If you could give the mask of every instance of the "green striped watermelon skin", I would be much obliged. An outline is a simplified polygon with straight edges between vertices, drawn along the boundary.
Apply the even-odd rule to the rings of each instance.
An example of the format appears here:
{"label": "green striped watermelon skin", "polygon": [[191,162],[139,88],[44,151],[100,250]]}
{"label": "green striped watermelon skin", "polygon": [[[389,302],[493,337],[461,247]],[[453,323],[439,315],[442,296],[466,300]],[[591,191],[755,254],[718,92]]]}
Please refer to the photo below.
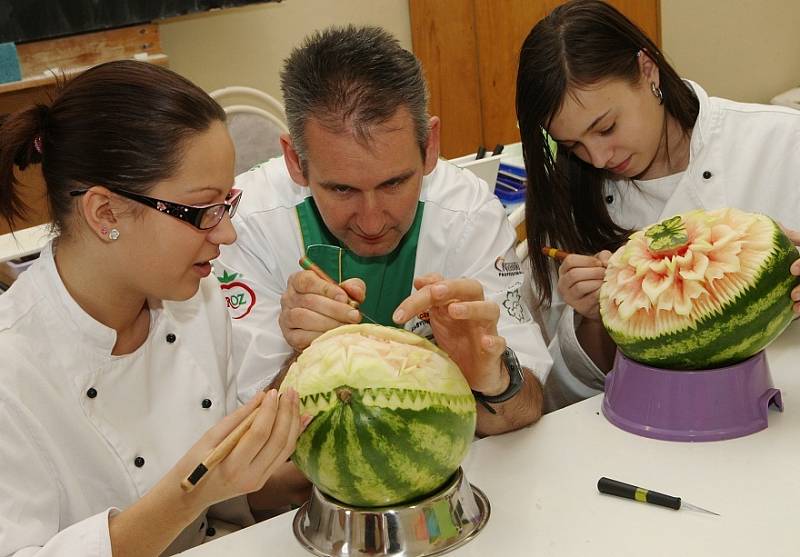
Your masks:
{"label": "green striped watermelon skin", "polygon": [[622,353],[634,360],[656,367],[678,370],[702,369],[720,367],[743,361],[764,348],[786,328],[793,318],[793,303],[790,297],[791,290],[798,284],[798,278],[790,274],[790,266],[799,257],[797,249],[791,242],[776,226],[775,246],[771,254],[762,267],[762,272],[752,287],[748,288],[725,307],[699,321],[695,327],[653,338],[633,338],[607,327],[608,332]]}
{"label": "green striped watermelon skin", "polygon": [[[456,471],[468,451],[475,429],[475,404],[472,395],[448,395],[403,389],[380,388],[359,390],[344,385],[335,391],[340,394],[328,409],[318,414],[299,438],[292,460],[322,492],[348,505],[359,507],[376,507],[400,504],[422,497],[436,490]],[[378,395],[406,407],[388,407],[374,404]],[[314,408],[318,406],[311,396],[301,399],[301,413],[307,407]]]}

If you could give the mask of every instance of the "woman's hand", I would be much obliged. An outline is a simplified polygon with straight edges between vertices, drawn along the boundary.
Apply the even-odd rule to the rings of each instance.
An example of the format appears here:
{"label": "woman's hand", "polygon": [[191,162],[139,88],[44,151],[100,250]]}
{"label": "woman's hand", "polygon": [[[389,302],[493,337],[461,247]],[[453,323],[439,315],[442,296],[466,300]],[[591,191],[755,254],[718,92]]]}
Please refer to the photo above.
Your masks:
{"label": "woman's hand", "polygon": [[560,295],[564,301],[585,318],[596,321],[600,320],[599,307],[599,291],[603,281],[608,261],[612,254],[608,251],[602,251],[594,256],[572,254],[566,257],[559,266],[559,277],[557,288]]}
{"label": "woman's hand", "polygon": [[[781,225],[779,225],[783,231],[796,247],[800,245],[800,232],[785,227]],[[794,302],[793,309],[796,315],[800,315],[800,286],[796,286],[791,293],[791,298]],[[800,258],[794,262],[790,268],[791,273],[796,276],[800,276]]]}
{"label": "woman's hand", "polygon": [[301,430],[298,397],[297,393],[291,389],[279,396],[276,390],[258,394],[245,405],[233,412],[212,428],[182,457],[173,470],[181,479],[189,475],[200,462],[232,431],[253,411],[257,413],[251,425],[230,453],[215,467],[209,470],[189,495],[201,501],[201,509],[224,500],[261,489],[272,473],[285,463],[294,450],[297,438]]}
{"label": "woman's hand", "polygon": [[[301,428],[297,394],[290,390],[279,397],[275,390],[265,393],[259,393],[245,405],[229,415],[205,433],[201,438],[157,484],[135,503],[118,514],[109,517],[109,532],[113,556],[118,557],[146,557],[160,555],[182,530],[211,505],[261,488],[269,477],[285,462],[293,451]],[[209,453],[254,411],[258,412],[253,422],[228,456],[205,474],[192,491],[186,493],[180,484]]]}

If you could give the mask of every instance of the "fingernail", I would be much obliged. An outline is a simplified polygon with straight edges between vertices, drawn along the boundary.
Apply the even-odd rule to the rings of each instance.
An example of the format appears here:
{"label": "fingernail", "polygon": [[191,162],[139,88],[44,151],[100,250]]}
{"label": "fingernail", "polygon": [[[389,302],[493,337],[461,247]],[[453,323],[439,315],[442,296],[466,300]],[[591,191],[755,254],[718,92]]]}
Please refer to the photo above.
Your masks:
{"label": "fingernail", "polygon": [[347,316],[350,321],[354,322],[358,322],[360,319],[360,312],[357,310],[353,309],[348,312]]}
{"label": "fingernail", "polygon": [[462,304],[450,304],[451,314],[457,317],[461,317],[465,316],[467,312],[466,307]]}
{"label": "fingernail", "polygon": [[485,338],[484,342],[485,346],[487,349],[491,349],[494,345],[494,339],[491,337],[483,337]]}
{"label": "fingernail", "polygon": [[444,296],[447,292],[448,291],[447,286],[442,284],[438,284],[433,286],[432,289],[433,294],[437,296]]}
{"label": "fingernail", "polygon": [[304,415],[302,416],[301,417],[301,431],[304,431],[308,426],[314,417],[310,415]]}
{"label": "fingernail", "polygon": [[403,320],[405,316],[405,312],[401,309],[397,309],[394,313],[392,317],[393,321],[398,323],[402,321]]}

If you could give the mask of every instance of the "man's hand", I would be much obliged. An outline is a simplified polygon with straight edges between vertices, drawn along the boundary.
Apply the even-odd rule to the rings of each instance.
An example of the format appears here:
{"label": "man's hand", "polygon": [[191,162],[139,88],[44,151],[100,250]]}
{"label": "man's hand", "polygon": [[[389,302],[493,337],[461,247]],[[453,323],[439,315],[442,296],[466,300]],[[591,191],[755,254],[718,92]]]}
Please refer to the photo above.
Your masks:
{"label": "man's hand", "polygon": [[585,318],[596,321],[600,320],[599,307],[599,291],[603,281],[608,261],[612,254],[608,251],[601,251],[595,256],[572,254],[565,258],[559,267],[558,291],[564,301]]}
{"label": "man's hand", "polygon": [[283,335],[289,345],[296,351],[302,351],[316,338],[325,332],[341,325],[359,323],[361,319],[361,313],[348,304],[348,297],[358,302],[363,301],[366,293],[366,284],[360,279],[355,278],[346,280],[339,285],[327,282],[311,271],[305,270],[291,275],[288,280],[287,289],[281,297],[281,313],[278,321]]}
{"label": "man's hand", "polygon": [[508,387],[509,377],[502,365],[501,357],[506,345],[505,339],[497,335],[497,325],[501,310],[496,303],[484,300],[483,286],[474,279],[459,279],[445,280],[438,273],[415,278],[414,286],[417,290],[399,305],[393,317],[396,323],[403,324],[414,316],[427,311],[430,317],[430,323],[438,346],[446,352],[460,368],[472,389],[488,395],[500,394]]}

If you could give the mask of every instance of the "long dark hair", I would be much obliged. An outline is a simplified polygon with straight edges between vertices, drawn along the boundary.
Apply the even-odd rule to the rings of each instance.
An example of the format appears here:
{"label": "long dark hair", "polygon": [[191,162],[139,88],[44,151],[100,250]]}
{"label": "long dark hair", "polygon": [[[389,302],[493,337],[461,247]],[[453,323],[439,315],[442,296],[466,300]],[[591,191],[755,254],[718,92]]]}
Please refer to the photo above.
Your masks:
{"label": "long dark hair", "polygon": [[225,121],[225,114],[221,107],[200,88],[168,69],[139,61],[113,61],[93,67],[58,88],[50,105],[39,104],[9,115],[0,125],[0,215],[13,225],[15,218],[23,217],[26,209],[19,195],[20,184],[14,174],[15,165],[22,169],[40,162],[46,186],[50,215],[56,228],[62,231],[75,203],[69,195],[71,190],[98,185],[141,193],[177,173],[186,139],[207,130],[214,121]]}
{"label": "long dark hair", "polygon": [[544,245],[552,245],[571,252],[591,253],[620,246],[630,232],[612,221],[603,196],[603,185],[611,174],[584,162],[559,145],[555,158],[551,152],[544,130],[561,107],[570,88],[584,88],[610,78],[623,79],[634,85],[640,81],[637,53],[644,50],[658,67],[665,108],[687,134],[694,125],[698,112],[698,103],[693,93],[680,78],[651,39],[615,8],[599,0],[573,0],[556,8],[533,28],[522,45],[517,78],[516,108],[528,178],[526,210],[526,224],[532,270],[540,302],[550,304],[552,297],[551,263],[538,249]]}

